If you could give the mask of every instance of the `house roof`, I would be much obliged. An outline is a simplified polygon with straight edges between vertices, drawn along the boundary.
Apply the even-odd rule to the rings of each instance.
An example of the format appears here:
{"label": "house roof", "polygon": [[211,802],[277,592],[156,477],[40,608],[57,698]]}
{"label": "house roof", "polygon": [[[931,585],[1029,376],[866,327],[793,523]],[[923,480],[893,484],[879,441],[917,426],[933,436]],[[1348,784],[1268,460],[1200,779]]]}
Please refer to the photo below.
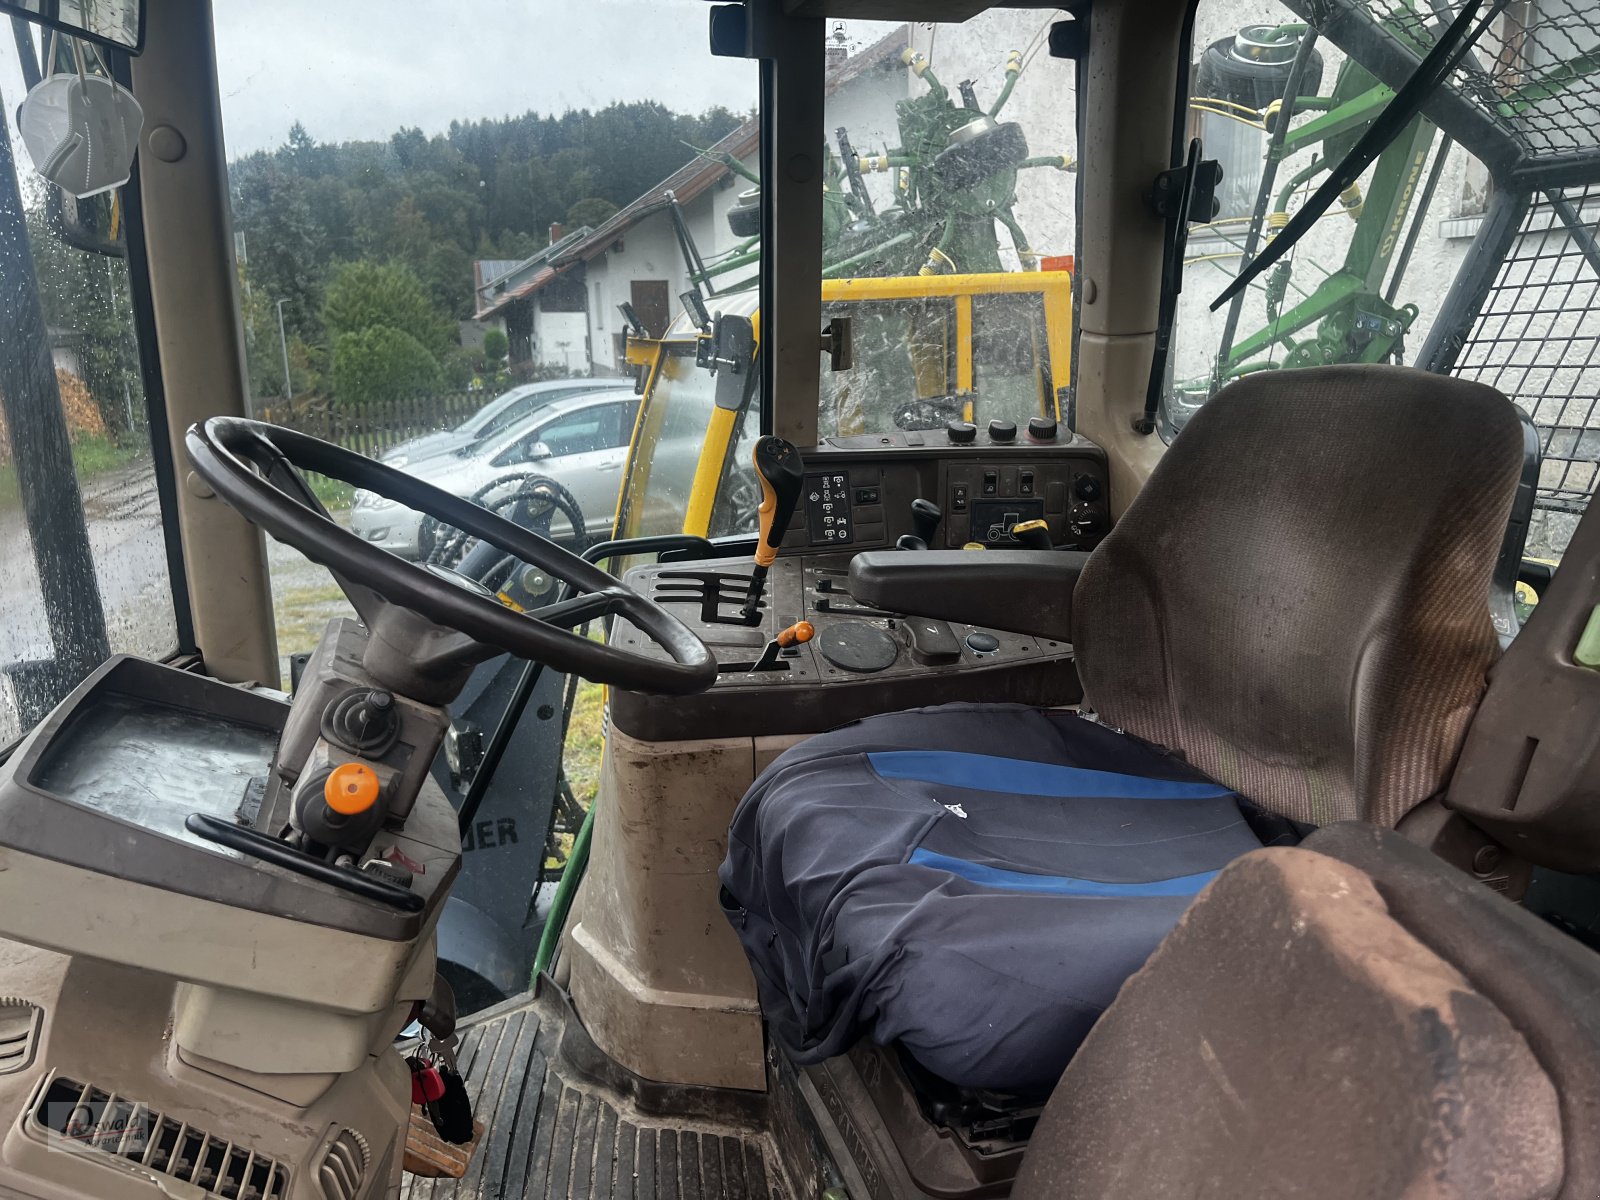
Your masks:
{"label": "house roof", "polygon": [[[742,160],[755,153],[759,144],[759,121],[751,117],[708,149],[619,210],[598,227],[578,230],[529,260],[515,265],[516,284],[494,293],[491,306],[485,306],[484,285],[480,285],[477,318],[488,317],[510,302],[532,294],[565,270],[603,254],[633,225],[668,206],[674,198],[680,204],[689,202],[731,173],[729,168],[715,156],[725,155]],[[910,29],[902,24],[828,72],[825,94],[830,95],[871,69],[891,61],[908,42]],[[545,268],[532,273],[526,268],[543,263]]]}
{"label": "house roof", "polygon": [[592,232],[592,226],[581,226],[525,260],[478,260],[474,264],[475,306],[474,319],[481,320],[496,314],[509,304],[540,289],[558,274],[561,269],[552,266],[552,259]]}

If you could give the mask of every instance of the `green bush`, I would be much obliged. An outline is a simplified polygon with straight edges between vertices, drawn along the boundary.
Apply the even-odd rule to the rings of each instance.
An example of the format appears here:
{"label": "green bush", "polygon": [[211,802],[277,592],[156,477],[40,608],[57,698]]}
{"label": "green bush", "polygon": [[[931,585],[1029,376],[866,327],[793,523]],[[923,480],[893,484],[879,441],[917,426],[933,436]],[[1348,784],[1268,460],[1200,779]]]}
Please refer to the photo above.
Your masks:
{"label": "green bush", "polygon": [[362,260],[339,267],[328,287],[323,317],[336,348],[343,335],[383,326],[409,335],[435,359],[443,357],[456,342],[454,323],[439,314],[418,277],[405,265]]}
{"label": "green bush", "polygon": [[485,332],[482,347],[482,351],[485,358],[491,362],[499,362],[505,359],[509,351],[509,341],[507,335],[499,329],[491,328]]}
{"label": "green bush", "polygon": [[439,389],[443,380],[439,364],[425,346],[407,332],[383,325],[341,334],[333,346],[332,369],[335,401],[342,406],[351,407],[404,395],[416,394]]}

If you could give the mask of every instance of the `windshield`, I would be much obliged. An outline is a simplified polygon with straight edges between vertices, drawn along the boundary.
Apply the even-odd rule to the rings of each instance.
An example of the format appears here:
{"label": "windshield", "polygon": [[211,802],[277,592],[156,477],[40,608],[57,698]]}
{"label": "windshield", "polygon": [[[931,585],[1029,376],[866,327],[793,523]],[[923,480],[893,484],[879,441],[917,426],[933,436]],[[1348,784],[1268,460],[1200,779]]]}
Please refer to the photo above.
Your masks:
{"label": "windshield", "polygon": [[[1056,13],[991,10],[960,24],[844,21],[829,36],[830,67],[825,96],[829,180],[824,202],[824,318],[852,316],[854,364],[836,371],[825,357],[818,417],[822,437],[939,426],[952,419],[1027,421],[1030,416],[1064,416],[1070,387],[1071,269],[1076,232],[1075,85],[1073,62],[1049,57],[1045,43]],[[1044,303],[1051,286],[1060,286],[1061,304]]]}
{"label": "windshield", "polygon": [[[15,130],[17,108],[38,65],[39,29],[18,22],[0,41],[0,285],[8,299],[0,307],[0,612],[0,745],[29,727],[111,653],[126,652],[161,658],[179,649],[178,623],[158,488],[128,259],[71,248],[62,232],[97,220],[129,220],[122,188],[80,208],[36,175]],[[104,74],[105,63],[92,54],[90,68]]]}

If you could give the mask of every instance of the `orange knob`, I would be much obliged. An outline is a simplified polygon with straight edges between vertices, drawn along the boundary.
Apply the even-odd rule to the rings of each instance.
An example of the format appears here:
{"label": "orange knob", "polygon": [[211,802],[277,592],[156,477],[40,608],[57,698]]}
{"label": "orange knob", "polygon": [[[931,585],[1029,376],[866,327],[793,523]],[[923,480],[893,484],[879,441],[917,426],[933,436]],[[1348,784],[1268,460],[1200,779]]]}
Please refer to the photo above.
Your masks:
{"label": "orange knob", "polygon": [[381,788],[378,778],[370,767],[359,763],[345,763],[335,768],[324,783],[324,800],[333,811],[348,816],[364,813],[377,802]]}
{"label": "orange knob", "polygon": [[785,648],[811,641],[815,634],[814,626],[809,622],[805,621],[800,621],[779,632],[774,639],[779,646]]}

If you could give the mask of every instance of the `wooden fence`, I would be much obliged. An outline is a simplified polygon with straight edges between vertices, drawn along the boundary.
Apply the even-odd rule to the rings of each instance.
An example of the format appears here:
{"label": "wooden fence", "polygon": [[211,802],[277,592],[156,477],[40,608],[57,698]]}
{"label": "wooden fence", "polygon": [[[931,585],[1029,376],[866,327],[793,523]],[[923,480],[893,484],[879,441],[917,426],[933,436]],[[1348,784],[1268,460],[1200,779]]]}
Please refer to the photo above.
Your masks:
{"label": "wooden fence", "polygon": [[393,398],[357,404],[340,404],[322,396],[294,402],[282,402],[256,409],[258,419],[303,432],[369,456],[376,456],[386,449],[414,437],[455,427],[492,400],[495,393],[481,390],[437,393]]}

